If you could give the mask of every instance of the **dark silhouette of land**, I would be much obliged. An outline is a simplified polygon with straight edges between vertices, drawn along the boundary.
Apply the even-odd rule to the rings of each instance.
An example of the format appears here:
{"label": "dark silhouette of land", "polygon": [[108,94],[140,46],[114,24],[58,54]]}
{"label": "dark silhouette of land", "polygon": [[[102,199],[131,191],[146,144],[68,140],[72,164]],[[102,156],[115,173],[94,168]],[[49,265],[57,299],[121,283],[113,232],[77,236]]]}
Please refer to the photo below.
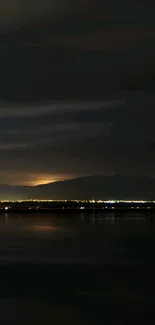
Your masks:
{"label": "dark silhouette of land", "polygon": [[96,176],[81,177],[74,179],[62,181],[51,183],[45,185],[31,186],[18,186],[0,185],[0,200],[42,199],[51,200],[88,200],[92,199],[99,200],[119,199],[126,200],[154,200],[155,196],[155,180],[148,177],[126,177],[119,175],[109,176],[105,176],[100,175]]}

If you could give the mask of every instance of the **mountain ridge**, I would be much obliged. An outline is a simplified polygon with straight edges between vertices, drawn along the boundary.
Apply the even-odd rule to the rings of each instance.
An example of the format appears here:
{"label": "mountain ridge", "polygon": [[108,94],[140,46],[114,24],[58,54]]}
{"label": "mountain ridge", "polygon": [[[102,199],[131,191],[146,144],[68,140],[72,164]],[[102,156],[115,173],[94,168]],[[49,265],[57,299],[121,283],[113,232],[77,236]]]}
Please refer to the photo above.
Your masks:
{"label": "mountain ridge", "polygon": [[65,200],[65,199],[70,200],[78,199],[79,200],[100,199],[104,200],[111,199],[124,199],[128,200],[132,199],[137,200],[135,199],[155,200],[155,179],[151,178],[147,176],[142,176],[133,177],[116,174],[111,176],[96,175],[90,176],[80,177],[72,179],[45,184],[42,184],[34,186],[21,186],[17,185],[15,186],[4,184],[0,184],[0,200],[15,200],[38,199],[42,199]]}

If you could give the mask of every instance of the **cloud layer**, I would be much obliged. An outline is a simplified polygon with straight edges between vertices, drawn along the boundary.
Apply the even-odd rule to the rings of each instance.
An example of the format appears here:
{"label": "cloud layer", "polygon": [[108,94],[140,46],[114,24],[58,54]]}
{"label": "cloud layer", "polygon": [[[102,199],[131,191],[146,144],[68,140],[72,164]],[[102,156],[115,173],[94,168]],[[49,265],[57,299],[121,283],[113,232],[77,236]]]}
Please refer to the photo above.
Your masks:
{"label": "cloud layer", "polygon": [[30,106],[24,106],[21,110],[21,114],[15,110],[14,115],[11,107],[6,109],[6,117],[3,112],[0,116],[0,171],[1,183],[7,182],[13,184],[34,184],[86,175],[99,174],[110,175],[116,173],[122,173],[126,175],[130,175],[134,174],[155,176],[154,171],[155,156],[154,151],[149,148],[149,143],[153,142],[155,137],[154,124],[154,109],[148,102],[155,103],[155,96],[151,95],[145,95],[145,100],[141,98],[141,94],[136,96],[131,94],[120,100],[97,102],[76,102],[68,104],[65,102],[48,103],[48,105],[40,105],[37,111],[37,107],[33,107],[29,115]]}
{"label": "cloud layer", "polygon": [[110,175],[114,173],[149,175],[154,176],[155,153],[153,144],[155,140],[154,122],[155,116],[154,110],[155,70],[154,60],[155,50],[155,23],[154,19],[155,11],[154,1],[125,1],[121,0],[95,1],[80,0],[74,1],[65,0],[51,1],[27,1],[7,0],[0,4],[0,129],[0,183],[27,183],[36,184],[42,182],[94,174]]}

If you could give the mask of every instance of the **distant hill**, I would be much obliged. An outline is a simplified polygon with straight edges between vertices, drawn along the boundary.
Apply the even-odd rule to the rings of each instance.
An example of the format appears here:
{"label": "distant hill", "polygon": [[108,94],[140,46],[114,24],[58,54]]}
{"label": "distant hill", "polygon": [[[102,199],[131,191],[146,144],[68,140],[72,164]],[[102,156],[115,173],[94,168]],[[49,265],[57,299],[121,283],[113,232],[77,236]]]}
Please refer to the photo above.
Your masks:
{"label": "distant hill", "polygon": [[108,176],[104,176],[96,176],[82,177],[74,179],[62,181],[51,183],[44,185],[32,186],[34,187],[26,186],[18,186],[0,185],[0,200],[6,199],[10,200],[25,199],[55,199],[59,200],[64,199],[130,199],[155,199],[155,180],[147,177],[125,177],[120,175]]}

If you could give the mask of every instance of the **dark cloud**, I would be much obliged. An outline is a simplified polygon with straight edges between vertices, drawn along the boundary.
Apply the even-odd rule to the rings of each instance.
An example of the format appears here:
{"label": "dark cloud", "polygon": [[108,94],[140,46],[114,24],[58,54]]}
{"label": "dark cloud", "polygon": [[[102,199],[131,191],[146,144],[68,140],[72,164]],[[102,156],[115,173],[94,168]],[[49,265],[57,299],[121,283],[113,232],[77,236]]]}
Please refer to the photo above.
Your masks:
{"label": "dark cloud", "polygon": [[[82,0],[59,0],[55,1],[51,0],[37,0],[39,1],[33,0],[7,0],[1,3],[0,6],[1,27],[6,29],[17,28],[25,25],[25,24],[37,22],[37,21],[52,18],[56,15],[60,16],[71,11],[72,12],[76,11],[81,4],[82,6]],[[86,1],[83,2],[86,3]]]}
{"label": "dark cloud", "polygon": [[0,120],[0,152],[1,156],[0,165],[2,183],[9,179],[11,183],[36,183],[46,181],[51,181],[57,179],[71,178],[77,176],[97,174],[102,174],[109,175],[114,173],[133,174],[146,174],[154,176],[154,170],[155,156],[148,146],[149,142],[155,139],[154,125],[153,121],[154,115],[153,105],[147,104],[155,102],[155,96],[145,95],[142,99],[140,94],[136,96],[133,94],[128,94],[120,100],[100,102],[85,102],[63,103],[57,102],[42,106],[37,111],[37,106],[34,106],[30,114],[29,107],[27,112],[25,105],[20,116],[17,107],[14,115],[12,109],[7,108],[5,118],[2,113]]}
{"label": "dark cloud", "polygon": [[23,1],[11,0],[9,4],[7,0],[0,7],[0,122],[0,177],[2,183],[34,183],[74,177],[81,175],[101,174],[110,175],[114,173],[149,175],[155,177],[154,169],[155,155],[153,148],[148,145],[155,142],[154,122],[155,118],[154,108],[155,72],[154,60],[155,50],[155,24],[154,20],[155,8],[153,1],[137,1],[109,0],[104,2],[99,0],[85,1],[80,0],[74,1],[65,0],[51,1]]}
{"label": "dark cloud", "polygon": [[[33,1],[20,3],[16,0],[12,0],[9,7],[6,1],[0,8],[1,21],[6,23],[10,22],[15,29],[15,18],[19,20],[17,30],[11,29],[9,33],[0,35],[0,43],[1,47],[0,60],[1,75],[0,79],[1,99],[19,101],[62,99],[102,99],[106,96],[116,96],[121,90],[148,89],[154,89],[154,73],[152,67],[154,60],[155,48],[154,44],[155,32],[154,14],[155,8],[152,2],[144,3],[129,1],[114,0],[108,1],[72,1],[66,0],[50,1],[46,0],[37,2]],[[46,11],[46,23],[43,18]],[[32,15],[33,22],[28,21]],[[36,20],[36,13],[39,18]],[[39,14],[43,15],[42,20]],[[147,75],[148,67],[150,71]]]}

